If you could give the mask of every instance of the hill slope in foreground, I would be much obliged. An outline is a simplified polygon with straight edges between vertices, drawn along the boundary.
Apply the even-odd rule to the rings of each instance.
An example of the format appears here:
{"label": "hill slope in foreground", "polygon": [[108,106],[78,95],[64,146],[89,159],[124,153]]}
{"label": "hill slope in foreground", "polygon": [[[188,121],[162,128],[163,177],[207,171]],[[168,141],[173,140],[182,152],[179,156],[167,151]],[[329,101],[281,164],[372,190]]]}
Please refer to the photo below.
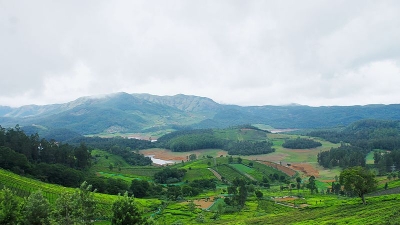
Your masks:
{"label": "hill slope in foreground", "polygon": [[[288,190],[280,191],[276,188],[272,187],[271,189],[262,189],[264,197],[259,199],[252,195],[249,196],[245,206],[240,212],[225,212],[216,217],[217,207],[212,207],[208,210],[202,210],[198,208],[194,211],[190,211],[186,202],[164,202],[164,206],[162,210],[158,211],[157,224],[400,224],[400,194],[386,195],[375,197],[367,197],[367,205],[362,205],[360,198],[350,198],[341,196],[322,194],[311,194],[306,190],[295,191],[289,192]],[[26,197],[30,192],[41,189],[45,196],[52,202],[64,191],[73,191],[73,189],[45,183],[19,176],[10,172],[0,169],[0,185],[9,187],[20,196]],[[95,197],[101,205],[100,209],[103,216],[109,217],[111,212],[110,207],[116,196],[101,194],[96,194]],[[147,212],[146,216],[154,215],[154,210],[163,204],[160,200],[152,199],[136,199],[136,202]],[[293,203],[299,205],[300,203],[304,207],[296,208],[292,207]],[[192,165],[189,163],[185,165],[194,167],[200,162],[196,161]],[[110,224],[106,220],[94,224]],[[210,192],[200,198],[206,198]],[[296,198],[299,194],[303,198]],[[217,190],[214,194],[220,191]]]}

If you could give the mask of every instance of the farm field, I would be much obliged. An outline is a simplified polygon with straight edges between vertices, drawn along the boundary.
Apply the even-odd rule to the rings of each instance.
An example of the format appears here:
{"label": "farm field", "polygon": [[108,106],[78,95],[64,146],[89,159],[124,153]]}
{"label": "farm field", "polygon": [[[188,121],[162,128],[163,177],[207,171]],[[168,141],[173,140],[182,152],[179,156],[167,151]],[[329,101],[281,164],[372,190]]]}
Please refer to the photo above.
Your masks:
{"label": "farm field", "polygon": [[[240,157],[247,160],[264,161],[263,164],[269,164],[268,162],[272,162],[276,164],[271,164],[276,167],[277,163],[279,168],[290,176],[294,176],[295,174],[294,170],[298,172],[301,176],[305,177],[313,175],[314,176],[324,180],[331,180],[341,172],[337,169],[325,169],[317,164],[317,155],[319,152],[328,150],[333,147],[338,147],[340,144],[335,144],[314,138],[311,138],[322,143],[322,146],[314,149],[288,149],[281,146],[285,139],[292,138],[303,137],[298,135],[293,135],[278,133],[268,133],[267,135],[268,139],[272,141],[276,150],[276,151],[272,153],[259,155],[241,156]],[[141,154],[150,155],[154,155],[155,158],[166,160],[174,160],[178,162],[187,160],[187,156],[191,154],[196,154],[198,159],[209,155],[213,157],[226,156],[227,152],[222,150],[214,149],[209,149],[184,152],[175,152],[165,149],[147,149],[139,151]],[[255,139],[260,138],[258,133],[247,136],[243,136],[241,132],[225,131],[227,132],[220,135],[224,135],[228,138],[233,138],[246,139],[251,138]],[[263,141],[267,139],[262,136]],[[287,166],[288,162],[292,166]]]}
{"label": "farm field", "polygon": [[[90,171],[94,173],[99,176],[109,177],[114,178],[119,178],[124,180],[130,183],[133,179],[142,179],[147,180],[151,177],[157,172],[162,170],[161,168],[152,166],[137,166],[135,167],[128,164],[125,161],[122,157],[111,154],[105,151],[97,150],[92,150],[92,156],[95,156],[95,162],[91,168]],[[110,169],[110,164],[113,165],[113,169]]]}
{"label": "farm field", "polygon": [[[254,191],[248,193],[248,197],[244,207],[240,211],[230,212],[224,200],[229,184],[216,181],[217,185],[215,189],[205,191],[196,196],[179,198],[176,202],[166,199],[144,199],[136,198],[136,202],[148,217],[152,216],[160,224],[361,224],[395,224],[400,221],[399,213],[400,201],[400,194],[367,197],[367,205],[362,205],[360,199],[321,193],[310,194],[310,190],[304,189],[281,190],[279,183],[271,182],[270,188],[253,186],[263,194],[263,198],[257,198]],[[278,163],[257,161],[251,161],[242,156],[242,162],[238,164],[238,156],[233,156],[233,162],[229,164],[230,158],[226,154],[220,157],[221,151],[216,149],[193,151],[202,154],[197,160],[191,161],[182,160],[168,167],[182,169],[187,171],[181,182],[174,185],[185,185],[186,181],[190,182],[196,179],[212,179],[217,177],[207,168],[213,168],[227,180],[231,181],[237,177],[250,181],[254,179],[260,182],[264,176],[275,173],[281,176],[286,171],[292,178],[301,175],[303,181],[307,181],[311,171],[316,169],[317,177],[316,184],[319,190],[325,190],[330,187],[335,175],[340,173],[340,169],[324,170],[314,162],[295,162],[288,166],[282,166]],[[133,179],[142,179],[152,182],[153,174],[165,168],[152,166],[136,167],[130,166],[122,159],[106,152],[95,150],[91,153],[98,155],[96,164],[91,169],[105,177],[120,178],[129,183]],[[31,191],[41,189],[45,196],[53,203],[62,191],[74,191],[75,189],[45,183],[16,175],[4,170],[0,170],[0,184],[8,186],[21,197],[27,197]],[[112,202],[118,197],[116,196],[95,193],[96,198],[101,205],[101,210],[105,216],[110,216]],[[385,182],[389,182],[389,188],[396,188],[400,186],[400,179],[389,180],[385,177],[380,177],[378,190],[383,190]],[[110,170],[108,166],[110,163],[120,165],[121,170],[114,169]],[[189,201],[193,201],[195,208],[189,209]],[[110,224],[110,221],[101,221],[94,224]],[[213,159],[205,156],[213,154]],[[166,150],[161,149],[166,154]]]}
{"label": "farm field", "polygon": [[225,156],[227,155],[227,152],[219,149],[208,149],[198,150],[186,152],[173,152],[169,150],[165,149],[155,148],[156,149],[152,149],[140,150],[140,153],[144,155],[153,155],[154,157],[155,158],[165,160],[170,160],[178,162],[185,161],[187,161],[187,157],[191,154],[196,154],[198,158],[207,157],[205,156],[209,155],[213,157],[218,157],[222,155]]}
{"label": "farm field", "polygon": [[[398,224],[400,221],[399,206],[400,194],[367,198],[368,204],[362,206],[360,198],[351,198],[333,195],[319,194],[311,194],[306,190],[280,191],[263,189],[264,197],[261,199],[257,199],[252,195],[250,195],[245,207],[239,212],[218,214],[218,204],[224,205],[223,198],[213,198],[217,193],[211,193],[201,199],[194,201],[197,209],[189,211],[188,202],[170,202],[163,212],[157,220],[163,224],[252,224],[358,224]],[[296,196],[301,194],[301,198]],[[299,208],[293,208],[294,205]]]}

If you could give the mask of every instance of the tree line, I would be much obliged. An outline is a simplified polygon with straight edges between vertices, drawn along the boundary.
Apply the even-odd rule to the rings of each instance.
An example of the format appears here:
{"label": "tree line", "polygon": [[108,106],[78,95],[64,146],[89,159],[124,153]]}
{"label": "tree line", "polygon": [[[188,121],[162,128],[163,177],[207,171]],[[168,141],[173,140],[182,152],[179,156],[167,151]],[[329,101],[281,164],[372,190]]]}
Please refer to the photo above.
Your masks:
{"label": "tree line", "polygon": [[343,143],[340,147],[336,148],[332,148],[329,150],[318,153],[317,158],[318,163],[322,166],[326,168],[331,168],[337,166],[344,168],[358,166],[365,166],[366,162],[365,158],[368,153],[368,150],[355,146],[348,145]]}
{"label": "tree line", "polygon": [[198,149],[210,149],[214,148],[226,150],[231,155],[248,155],[265,154],[270,153],[276,151],[272,147],[272,143],[268,141],[238,141],[228,140],[220,138],[215,135],[212,130],[208,129],[202,130],[195,130],[181,131],[173,132],[162,137],[158,139],[158,146],[164,148],[169,149],[176,152],[183,152],[190,151]]}
{"label": "tree line", "polygon": [[336,148],[332,148],[328,151],[322,152],[318,154],[318,163],[326,168],[330,168],[337,166],[344,168],[355,166],[365,166],[365,158],[369,152],[375,149],[381,149],[391,151],[394,153],[374,153],[375,164],[381,173],[388,171],[393,164],[400,165],[397,161],[396,153],[394,150],[400,149],[400,125],[399,121],[386,121],[369,119],[358,121],[339,131],[337,130],[324,130],[311,132],[307,135],[322,138],[334,143],[342,143],[340,147]]}
{"label": "tree line", "polygon": [[400,121],[390,121],[367,119],[369,120],[361,120],[353,123],[341,130],[320,130],[309,132],[307,135],[309,136],[322,138],[333,143],[338,143],[343,142],[351,144],[353,146],[355,146],[369,150],[376,149],[382,149],[389,150],[400,149]]}
{"label": "tree line", "polygon": [[282,147],[286,148],[295,149],[305,149],[314,148],[322,146],[323,145],[319,142],[315,141],[311,139],[305,138],[301,138],[299,137],[295,139],[287,139],[282,145]]}
{"label": "tree line", "polygon": [[389,172],[393,172],[395,170],[399,170],[400,166],[400,151],[398,148],[397,150],[389,151],[375,151],[374,154],[374,163],[380,174],[385,174]]}

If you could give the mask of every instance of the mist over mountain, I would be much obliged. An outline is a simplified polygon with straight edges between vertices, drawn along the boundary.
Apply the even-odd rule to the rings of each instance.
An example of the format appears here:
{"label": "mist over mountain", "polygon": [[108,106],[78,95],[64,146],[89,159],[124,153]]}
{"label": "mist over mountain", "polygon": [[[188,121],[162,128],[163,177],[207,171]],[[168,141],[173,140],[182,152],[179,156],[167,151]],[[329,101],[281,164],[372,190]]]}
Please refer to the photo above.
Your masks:
{"label": "mist over mountain", "polygon": [[0,106],[0,123],[2,127],[13,127],[17,124],[24,128],[33,132],[60,129],[70,130],[74,134],[89,134],[125,132],[150,132],[171,129],[179,130],[185,128],[221,128],[235,125],[260,123],[272,126],[276,128],[317,128],[347,125],[355,121],[368,118],[390,120],[400,120],[400,104],[384,105],[313,107],[293,104],[283,106],[243,106],[219,104],[209,98],[179,94],[174,96],[159,96],[148,94],[137,94],[115,93],[110,95],[82,97],[68,103],[38,106],[39,105],[29,105],[16,108],[12,108],[5,106]]}

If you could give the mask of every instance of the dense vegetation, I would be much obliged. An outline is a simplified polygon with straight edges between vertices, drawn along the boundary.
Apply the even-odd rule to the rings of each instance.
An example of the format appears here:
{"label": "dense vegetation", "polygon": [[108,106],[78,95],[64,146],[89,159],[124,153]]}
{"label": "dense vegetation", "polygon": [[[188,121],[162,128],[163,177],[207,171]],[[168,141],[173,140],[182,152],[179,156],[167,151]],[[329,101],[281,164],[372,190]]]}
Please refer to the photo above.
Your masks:
{"label": "dense vegetation", "polygon": [[151,165],[152,163],[151,159],[142,155],[143,154],[137,154],[135,151],[142,149],[151,148],[156,147],[151,141],[135,139],[131,139],[119,137],[110,138],[90,137],[81,137],[67,141],[72,145],[76,145],[79,143],[85,143],[89,148],[94,149],[102,149],[116,155],[123,157],[127,163],[133,166],[140,166]]}
{"label": "dense vegetation", "polygon": [[365,163],[365,158],[368,152],[364,149],[354,146],[343,144],[337,148],[332,148],[329,150],[318,153],[317,159],[319,164],[326,168],[332,168],[338,166],[344,168],[356,166],[365,166],[366,162]]}
{"label": "dense vegetation", "polygon": [[[351,166],[365,166],[365,158],[368,153],[374,149],[395,150],[400,148],[400,126],[399,121],[361,120],[350,125],[341,131],[323,130],[325,131],[313,131],[307,135],[323,138],[329,141],[336,143],[340,142],[349,144],[343,144],[338,148],[333,148],[329,151],[318,153],[318,163],[326,168],[330,168],[337,166],[344,168]],[[394,164],[400,166],[400,158],[396,157],[396,152],[383,154],[377,152],[374,154],[375,162],[379,168],[380,174],[390,170],[390,166]]]}
{"label": "dense vegetation", "polygon": [[400,167],[400,149],[396,150],[394,150],[389,152],[385,151],[384,152],[380,151],[375,151],[374,154],[374,163],[380,174],[384,174],[388,172],[393,172],[393,170],[398,170]]}
{"label": "dense vegetation", "polygon": [[[15,173],[36,178],[42,181],[61,185],[69,187],[77,187],[85,180],[90,181],[99,192],[114,194],[122,193],[121,191],[129,190],[125,182],[117,179],[106,179],[98,177],[88,171],[92,163],[92,157],[89,149],[84,143],[73,145],[60,143],[53,140],[49,141],[40,138],[37,134],[27,135],[21,130],[19,126],[14,127],[16,128],[6,129],[0,127],[0,168],[7,169]],[[148,165],[152,163],[150,158],[132,152],[129,148],[123,149],[117,146],[113,146],[108,152],[124,157],[125,161],[132,165]]]}
{"label": "dense vegetation", "polygon": [[182,169],[170,168],[168,167],[159,172],[157,172],[154,176],[155,181],[159,183],[165,184],[169,183],[173,183],[180,182],[184,176],[186,171],[187,170]]}
{"label": "dense vegetation", "polygon": [[392,150],[400,148],[400,121],[389,121],[375,120],[369,119],[367,120],[362,120],[355,122],[351,124],[341,131],[325,130],[313,131],[308,134],[309,136],[318,137],[322,138],[329,141],[333,143],[345,142],[357,147],[364,148],[370,150],[375,149],[379,149]]}
{"label": "dense vegetation", "polygon": [[127,138],[117,137],[111,138],[89,137],[79,137],[81,138],[76,138],[68,141],[68,143],[75,145],[76,145],[80,143],[84,143],[88,146],[92,148],[99,149],[103,149],[105,150],[110,149],[115,146],[119,146],[119,147],[124,149],[128,148],[131,150],[138,150],[143,149],[152,148],[156,147],[156,145],[150,141],[146,140],[142,140],[131,138]]}
{"label": "dense vegetation", "polygon": [[322,146],[323,145],[319,142],[315,141],[311,139],[303,138],[297,138],[295,139],[288,139],[281,145],[285,148],[296,149],[305,149],[314,148]]}
{"label": "dense vegetation", "polygon": [[[272,143],[266,140],[251,141],[249,140],[238,140],[235,135],[235,139],[225,138],[220,134],[218,130],[216,131],[209,129],[203,130],[188,130],[173,132],[169,134],[165,135],[158,139],[158,145],[176,152],[184,152],[199,149],[212,149],[214,148],[226,150],[231,155],[253,155],[270,153],[275,151],[272,147]],[[252,126],[246,125],[248,126],[242,126],[226,129],[223,131],[229,131],[254,130],[263,134],[264,139],[266,139],[266,132]]]}

